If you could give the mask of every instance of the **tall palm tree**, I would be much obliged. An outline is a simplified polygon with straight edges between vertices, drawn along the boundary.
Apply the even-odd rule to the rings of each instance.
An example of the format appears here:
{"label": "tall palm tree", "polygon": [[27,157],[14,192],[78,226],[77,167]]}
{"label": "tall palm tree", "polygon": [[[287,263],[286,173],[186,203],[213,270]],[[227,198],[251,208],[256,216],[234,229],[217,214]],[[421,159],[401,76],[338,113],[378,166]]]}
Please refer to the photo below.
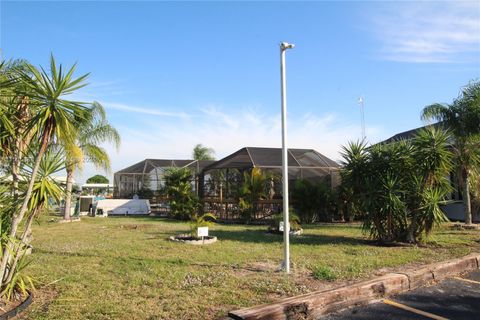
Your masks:
{"label": "tall palm tree", "polygon": [[480,82],[472,82],[463,89],[459,96],[451,104],[437,103],[425,107],[422,112],[422,119],[442,121],[447,128],[453,133],[455,140],[452,146],[455,157],[455,162],[457,166],[457,174],[459,183],[462,187],[462,193],[465,209],[465,224],[472,224],[472,215],[469,182],[470,173],[474,168],[480,168]]}
{"label": "tall palm tree", "polygon": [[70,217],[71,196],[73,183],[73,178],[75,169],[81,169],[86,159],[97,167],[105,169],[106,171],[110,170],[110,159],[108,153],[100,145],[106,142],[112,142],[118,150],[120,143],[120,136],[116,129],[107,121],[105,109],[100,103],[94,102],[90,109],[91,111],[88,117],[80,119],[78,129],[79,131],[74,145],[66,149],[66,170],[67,174],[64,219],[69,221]]}
{"label": "tall palm tree", "polygon": [[214,153],[215,155],[215,153],[214,149],[206,147],[201,144],[197,144],[194,148],[192,154],[193,159],[196,160],[214,160],[215,158]]}
{"label": "tall palm tree", "polygon": [[[29,208],[29,204],[41,161],[48,148],[53,142],[65,145],[70,145],[74,143],[78,131],[76,127],[79,118],[87,118],[90,110],[85,103],[64,99],[66,95],[71,94],[86,85],[85,81],[89,74],[86,74],[75,79],[73,74],[77,65],[73,65],[66,73],[61,64],[58,67],[52,54],[50,61],[50,70],[39,69],[29,65],[26,71],[19,72],[22,85],[17,88],[18,94],[28,96],[31,105],[35,112],[29,120],[26,126],[27,131],[33,135],[34,145],[38,145],[27,188],[24,194],[21,207],[13,216],[9,235],[11,239],[15,238],[19,225]],[[4,247],[0,263],[0,287],[3,287],[8,278],[7,265],[11,258],[13,250],[13,244],[9,243]]]}

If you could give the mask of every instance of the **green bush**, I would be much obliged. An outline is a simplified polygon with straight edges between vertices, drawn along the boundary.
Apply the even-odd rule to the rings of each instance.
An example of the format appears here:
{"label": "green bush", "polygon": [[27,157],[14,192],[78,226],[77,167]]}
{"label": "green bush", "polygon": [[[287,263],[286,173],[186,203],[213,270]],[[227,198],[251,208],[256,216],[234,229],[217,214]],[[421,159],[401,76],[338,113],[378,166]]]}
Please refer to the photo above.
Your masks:
{"label": "green bush", "polygon": [[334,213],[337,211],[336,206],[336,196],[330,185],[327,181],[315,182],[317,183],[304,179],[296,180],[292,192],[292,198],[294,202],[294,206],[300,218],[302,223],[314,223],[320,221],[331,222],[334,218]]}
{"label": "green bush", "polygon": [[318,280],[322,280],[333,281],[337,279],[337,276],[333,269],[328,266],[325,266],[321,265],[316,267],[315,267],[312,272],[313,273],[313,277]]}
{"label": "green bush", "polygon": [[147,188],[143,188],[138,191],[137,196],[141,199],[150,199],[154,196],[154,192],[151,190]]}
{"label": "green bush", "polygon": [[184,220],[191,219],[196,213],[199,203],[197,197],[194,193],[192,184],[193,174],[188,168],[169,168],[166,172],[164,177],[165,179],[165,190],[169,201],[171,213],[175,218]]}
{"label": "green bush", "polygon": [[[300,219],[298,215],[296,214],[294,210],[290,209],[289,214],[289,216],[290,230],[295,231],[297,231],[301,229]],[[273,216],[273,218],[270,223],[269,228],[270,231],[279,231],[279,225],[283,220],[283,212],[281,213]]]}
{"label": "green bush", "polygon": [[200,227],[210,227],[214,225],[214,220],[215,222],[216,218],[212,213],[206,213],[202,215],[195,214],[191,217],[190,228],[190,233],[193,238],[197,237],[197,229]]}
{"label": "green bush", "polygon": [[245,171],[243,175],[243,181],[241,186],[238,192],[238,197],[239,207],[241,211],[241,214],[244,219],[247,224],[253,219],[255,219],[255,215],[257,211],[257,205],[258,201],[267,197],[267,184],[270,177],[267,173],[263,172],[260,168],[254,168],[249,171]]}
{"label": "green bush", "polygon": [[452,168],[452,154],[448,148],[449,134],[440,130],[431,129],[423,130],[411,140],[378,145],[367,148],[364,143],[351,143],[343,150],[344,166],[342,172],[342,187],[351,191],[351,207],[362,213],[364,230],[369,233],[372,238],[382,241],[398,241],[419,242],[432,231],[434,225],[448,220],[440,208],[441,204],[445,203],[451,189],[448,178]]}

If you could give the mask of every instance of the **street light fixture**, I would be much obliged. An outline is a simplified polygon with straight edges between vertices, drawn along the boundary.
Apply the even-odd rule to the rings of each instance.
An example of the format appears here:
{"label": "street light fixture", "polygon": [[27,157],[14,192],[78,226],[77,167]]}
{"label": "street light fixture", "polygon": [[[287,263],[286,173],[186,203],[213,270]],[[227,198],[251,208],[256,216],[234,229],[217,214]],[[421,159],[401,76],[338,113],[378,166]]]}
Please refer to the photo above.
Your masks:
{"label": "street light fixture", "polygon": [[281,71],[281,103],[282,125],[282,169],[283,191],[283,219],[284,251],[284,257],[283,266],[286,273],[290,273],[289,241],[289,233],[290,229],[289,218],[288,172],[288,160],[287,137],[287,123],[286,100],[286,81],[285,58],[285,51],[288,49],[293,49],[295,45],[285,42],[280,43]]}

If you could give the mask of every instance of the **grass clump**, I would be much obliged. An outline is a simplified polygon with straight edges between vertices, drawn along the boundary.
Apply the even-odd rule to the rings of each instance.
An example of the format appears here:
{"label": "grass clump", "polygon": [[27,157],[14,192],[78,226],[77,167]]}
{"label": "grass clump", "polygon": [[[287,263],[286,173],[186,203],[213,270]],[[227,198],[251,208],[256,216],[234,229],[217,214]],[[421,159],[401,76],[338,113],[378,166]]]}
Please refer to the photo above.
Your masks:
{"label": "grass clump", "polygon": [[337,275],[334,270],[331,267],[327,266],[322,265],[315,267],[313,270],[313,276],[316,280],[320,280],[333,281],[337,279]]}

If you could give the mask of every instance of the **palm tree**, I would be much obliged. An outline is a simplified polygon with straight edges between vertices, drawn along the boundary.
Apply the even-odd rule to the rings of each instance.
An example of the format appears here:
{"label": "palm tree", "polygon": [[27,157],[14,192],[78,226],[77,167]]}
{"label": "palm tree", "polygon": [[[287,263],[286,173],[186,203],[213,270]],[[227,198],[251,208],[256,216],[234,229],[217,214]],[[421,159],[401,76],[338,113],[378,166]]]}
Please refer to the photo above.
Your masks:
{"label": "palm tree", "polygon": [[[58,204],[63,194],[63,190],[59,184],[52,178],[52,175],[64,169],[63,157],[61,153],[53,148],[49,148],[42,159],[39,168],[32,192],[32,195],[28,204],[29,208],[28,216],[23,231],[19,237],[20,241],[18,243],[8,270],[16,270],[18,262],[22,259],[28,247],[30,246],[30,239],[31,229],[34,219],[38,217],[42,210],[49,206],[49,200],[53,200]],[[24,174],[29,177],[31,173],[30,168],[32,157],[28,157]],[[16,285],[9,283],[15,275],[15,272],[10,271],[6,282],[11,289]]]}
{"label": "palm tree", "polygon": [[31,116],[31,107],[29,101],[29,97],[24,93],[20,93],[15,89],[21,86],[20,77],[20,72],[26,72],[29,65],[25,60],[12,60],[14,61],[2,62],[0,65],[0,130],[0,143],[2,152],[1,156],[5,162],[9,164],[10,169],[9,172],[12,177],[12,193],[15,199],[18,197],[18,189],[20,165],[21,161],[25,154],[31,135],[26,134],[27,131],[25,127],[27,122]]}
{"label": "palm tree", "polygon": [[170,208],[171,206],[171,213],[175,218],[182,219],[192,219],[198,207],[198,200],[192,189],[193,172],[188,168],[176,168],[172,167],[167,169],[164,176],[165,182],[165,190],[168,197]]}
{"label": "palm tree", "polygon": [[12,79],[12,70],[8,62],[2,61],[0,64],[0,138],[1,152],[0,156],[3,157],[5,156],[6,140],[13,135],[13,131],[14,127],[9,116],[10,103],[9,98],[12,94],[12,90],[14,87],[15,79]]}
{"label": "palm tree", "polygon": [[70,217],[71,196],[73,183],[74,172],[77,168],[81,169],[86,159],[95,165],[109,171],[110,169],[110,159],[105,149],[99,145],[106,142],[112,142],[118,150],[120,143],[120,136],[116,129],[109,123],[106,117],[106,113],[102,105],[95,101],[90,108],[91,111],[88,117],[80,119],[78,126],[79,131],[74,145],[66,146],[65,150],[66,160],[66,170],[67,174],[64,219],[69,221]]}
{"label": "palm tree", "polygon": [[472,211],[475,216],[476,213],[477,217],[480,215],[480,170],[474,170],[471,175],[470,177],[470,181],[471,185],[470,187],[472,191],[473,198],[472,205]]}
{"label": "palm tree", "polygon": [[364,143],[350,143],[347,147],[343,147],[342,187],[351,191],[352,195],[350,199],[354,207],[362,213],[364,231],[369,232],[371,237],[381,241],[399,241],[417,242],[422,240],[423,236],[428,236],[436,225],[448,220],[440,208],[451,189],[447,178],[452,166],[452,154],[449,150],[448,143],[450,137],[448,132],[430,128],[420,131],[412,140],[395,142],[388,144],[378,144],[367,148]]}
{"label": "palm tree", "polygon": [[194,148],[192,154],[193,159],[196,160],[213,160],[215,159],[214,155],[215,153],[214,149],[206,147],[201,144],[197,144]]}
{"label": "palm tree", "polygon": [[[26,129],[32,136],[38,148],[35,154],[35,159],[20,209],[13,215],[9,235],[9,239],[14,239],[18,228],[29,208],[30,200],[42,158],[49,147],[53,142],[64,145],[72,145],[77,135],[76,125],[79,118],[87,118],[90,110],[84,103],[64,99],[65,95],[71,94],[86,85],[85,81],[89,74],[76,78],[72,78],[76,65],[72,66],[66,73],[61,65],[58,66],[52,54],[50,61],[50,68],[49,73],[42,68],[39,70],[33,66],[27,66],[27,71],[20,71],[21,86],[16,87],[17,94],[28,96],[34,112],[26,125]],[[0,287],[3,287],[8,277],[7,265],[10,261],[14,247],[10,241],[3,249],[0,265]]]}
{"label": "palm tree", "polygon": [[242,211],[242,213],[247,223],[249,223],[252,218],[254,219],[256,218],[257,206],[258,201],[267,197],[267,191],[266,189],[267,183],[270,179],[270,175],[264,172],[258,167],[254,167],[249,171],[245,171],[243,175],[243,181],[239,191],[239,205]]}
{"label": "palm tree", "polygon": [[465,224],[472,224],[472,215],[469,182],[470,172],[475,168],[480,168],[480,82],[473,82],[466,86],[455,100],[450,104],[436,103],[425,107],[422,112],[422,119],[427,120],[433,119],[441,122],[453,133],[455,140],[452,146],[453,151],[455,155],[455,162],[457,166],[457,174],[459,183],[462,187],[462,192],[465,209]]}

